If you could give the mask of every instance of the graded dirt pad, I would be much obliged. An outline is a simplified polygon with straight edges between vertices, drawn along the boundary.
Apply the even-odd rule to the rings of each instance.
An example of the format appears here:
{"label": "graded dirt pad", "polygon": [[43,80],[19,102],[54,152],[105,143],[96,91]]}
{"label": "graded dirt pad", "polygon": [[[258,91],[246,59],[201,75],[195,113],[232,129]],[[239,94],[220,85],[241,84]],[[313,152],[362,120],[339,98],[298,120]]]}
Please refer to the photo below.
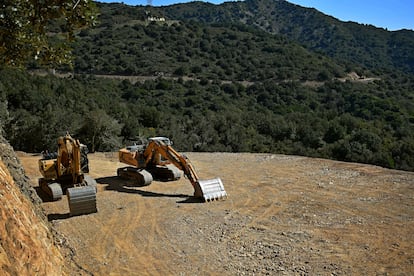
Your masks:
{"label": "graded dirt pad", "polygon": [[[90,153],[90,175],[98,181],[97,205],[98,213],[70,218],[66,197],[61,201],[43,203],[49,219],[59,233],[61,244],[71,249],[70,253],[76,265],[69,268],[74,274],[95,275],[318,275],[414,275],[414,173],[384,169],[374,166],[292,156],[263,154],[199,153],[187,153],[202,180],[220,176],[228,194],[227,200],[207,203],[201,203],[191,197],[193,189],[189,181],[183,177],[175,182],[155,182],[145,187],[130,187],[116,176],[116,169],[123,165],[116,160],[116,154]],[[19,157],[35,187],[39,176],[37,165],[38,156],[19,153]]]}

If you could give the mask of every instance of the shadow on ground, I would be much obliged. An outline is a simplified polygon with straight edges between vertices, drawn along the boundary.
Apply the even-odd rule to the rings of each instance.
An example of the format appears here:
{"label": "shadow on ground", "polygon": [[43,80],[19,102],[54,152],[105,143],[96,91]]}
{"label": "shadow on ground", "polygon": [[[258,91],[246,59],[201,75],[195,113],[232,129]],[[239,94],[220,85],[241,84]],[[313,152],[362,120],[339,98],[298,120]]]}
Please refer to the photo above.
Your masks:
{"label": "shadow on ground", "polygon": [[96,180],[98,184],[102,184],[107,185],[105,189],[107,190],[111,190],[126,193],[138,194],[144,197],[169,197],[186,198],[185,200],[177,201],[177,203],[201,203],[204,201],[198,198],[192,197],[185,194],[171,194],[159,193],[137,189],[138,187],[131,185],[131,182],[126,181],[116,176],[107,177],[97,178]]}
{"label": "shadow on ground", "polygon": [[64,214],[49,214],[47,215],[48,221],[59,220],[63,219],[67,219],[71,217],[70,213],[66,213]]}
{"label": "shadow on ground", "polygon": [[35,190],[37,194],[42,201],[43,202],[51,202],[53,201],[49,195],[45,192],[38,186],[33,188],[35,189]]}

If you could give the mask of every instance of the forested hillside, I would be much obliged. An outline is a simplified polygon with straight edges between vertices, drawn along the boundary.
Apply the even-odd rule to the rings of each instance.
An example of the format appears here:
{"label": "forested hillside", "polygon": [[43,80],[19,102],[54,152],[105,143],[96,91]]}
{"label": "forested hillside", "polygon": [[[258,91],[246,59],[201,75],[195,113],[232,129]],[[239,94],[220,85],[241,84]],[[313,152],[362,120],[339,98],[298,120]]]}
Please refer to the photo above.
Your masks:
{"label": "forested hillside", "polygon": [[245,0],[247,1],[232,2],[216,5],[200,2],[195,2],[183,5],[175,5],[163,8],[153,8],[153,12],[163,15],[170,19],[183,20],[193,20],[207,23],[230,22],[236,22],[255,27],[272,34],[279,34],[289,39],[300,43],[313,51],[317,51],[326,54],[343,62],[351,62],[359,64],[372,70],[395,69],[414,73],[414,31],[404,30],[390,32],[381,28],[377,28],[371,25],[363,25],[352,22],[343,22],[322,13],[314,9],[301,7],[282,0]]}
{"label": "forested hillside", "polygon": [[[200,3],[194,3],[158,8],[132,7],[121,4],[99,4],[101,12],[99,26],[80,31],[73,46],[75,55],[74,69],[64,78],[53,75],[42,76],[18,70],[2,69],[0,76],[0,117],[5,135],[16,150],[35,152],[54,148],[56,137],[69,131],[94,151],[114,151],[129,139],[159,135],[171,137],[179,151],[268,152],[303,155],[374,164],[397,169],[414,170],[414,76],[406,64],[390,65],[387,60],[394,60],[389,53],[374,60],[380,65],[370,64],[357,57],[360,62],[343,57],[344,61],[304,47],[289,37],[280,35],[248,20],[243,13],[260,18],[263,1],[231,2],[218,6]],[[309,12],[317,12],[298,8],[283,1],[274,1],[278,8],[285,6],[304,16]],[[139,76],[139,81],[102,78],[97,75]],[[332,40],[344,46],[340,48],[344,53],[354,51],[339,40]],[[288,16],[283,20],[295,27],[296,21]],[[50,27],[50,32],[59,32],[60,25]],[[148,21],[148,15],[164,20]],[[372,32],[370,27],[358,26],[368,33]],[[407,38],[408,44],[400,43],[402,49],[411,44]],[[221,18],[239,18],[239,20],[218,20]],[[31,69],[39,69],[38,65],[31,63]],[[205,19],[208,11],[212,20]],[[250,7],[254,2],[258,5],[255,9]],[[387,36],[392,33],[381,30]],[[400,60],[407,61],[402,54]]]}
{"label": "forested hillside", "polygon": [[63,79],[52,76],[43,77],[14,72],[2,71],[1,76],[1,95],[8,105],[8,113],[2,115],[6,122],[5,128],[7,137],[16,150],[35,152],[55,147],[55,137],[69,130],[93,150],[105,151],[118,149],[123,138],[163,135],[171,137],[180,151],[196,151],[272,152],[324,157],[350,161],[371,163],[394,168],[412,170],[414,165],[413,112],[413,78],[379,81],[369,84],[334,81],[329,81],[318,87],[310,87],[294,81],[278,83],[272,81],[245,86],[237,83],[206,82],[160,79],[133,84],[128,81],[111,80],[79,75],[72,79]]}
{"label": "forested hillside", "polygon": [[81,40],[75,45],[75,72],[80,73],[160,76],[187,76],[212,80],[243,81],[262,81],[271,79],[275,81],[296,80],[324,80],[345,75],[346,68],[323,55],[311,53],[299,45],[277,36],[238,24],[224,25],[211,25],[194,22],[181,22],[170,25],[153,23],[148,25],[138,23],[113,25],[103,29],[84,31],[80,33]]}

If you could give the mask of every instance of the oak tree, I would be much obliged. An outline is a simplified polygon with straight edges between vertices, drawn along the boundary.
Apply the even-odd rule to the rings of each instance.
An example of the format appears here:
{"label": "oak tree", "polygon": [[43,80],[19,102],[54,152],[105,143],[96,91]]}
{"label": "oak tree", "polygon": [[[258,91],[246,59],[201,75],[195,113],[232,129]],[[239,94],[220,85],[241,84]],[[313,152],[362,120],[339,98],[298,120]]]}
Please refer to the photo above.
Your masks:
{"label": "oak tree", "polygon": [[25,67],[30,61],[35,61],[48,67],[52,67],[64,64],[71,65],[72,59],[70,43],[73,39],[76,31],[85,27],[94,25],[97,20],[97,9],[93,1],[87,0],[3,0],[0,6],[0,66]]}

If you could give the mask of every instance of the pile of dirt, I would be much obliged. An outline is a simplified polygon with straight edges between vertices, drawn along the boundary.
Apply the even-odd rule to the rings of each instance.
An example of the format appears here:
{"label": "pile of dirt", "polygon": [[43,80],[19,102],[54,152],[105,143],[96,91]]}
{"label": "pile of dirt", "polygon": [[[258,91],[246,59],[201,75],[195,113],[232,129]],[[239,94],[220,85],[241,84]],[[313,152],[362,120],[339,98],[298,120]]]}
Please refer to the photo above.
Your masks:
{"label": "pile of dirt", "polygon": [[41,202],[32,186],[12,148],[4,138],[0,136],[0,238],[0,275],[60,275],[64,274],[63,268],[64,260],[60,252],[59,247],[54,244],[54,236],[44,213],[40,205]]}

